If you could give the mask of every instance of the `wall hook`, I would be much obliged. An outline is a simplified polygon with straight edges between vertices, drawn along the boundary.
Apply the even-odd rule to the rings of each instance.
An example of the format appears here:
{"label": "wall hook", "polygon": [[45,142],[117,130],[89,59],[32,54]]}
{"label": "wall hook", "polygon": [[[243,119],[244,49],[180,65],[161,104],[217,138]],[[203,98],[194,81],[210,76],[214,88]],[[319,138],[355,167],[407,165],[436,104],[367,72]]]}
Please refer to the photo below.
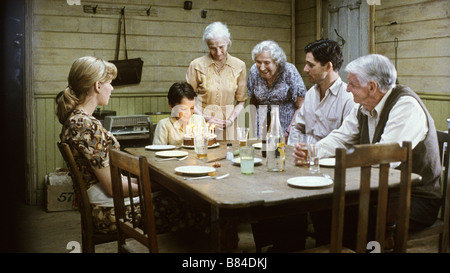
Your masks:
{"label": "wall hook", "polygon": [[201,18],[206,18],[207,16],[207,10],[201,10]]}
{"label": "wall hook", "polygon": [[187,10],[191,10],[192,8],[192,1],[185,1],[184,4],[184,9]]}
{"label": "wall hook", "polygon": [[334,29],[334,30],[336,34],[341,40],[341,45],[339,46],[343,47],[346,41],[345,40],[342,36],[341,37],[337,31],[337,29]]}

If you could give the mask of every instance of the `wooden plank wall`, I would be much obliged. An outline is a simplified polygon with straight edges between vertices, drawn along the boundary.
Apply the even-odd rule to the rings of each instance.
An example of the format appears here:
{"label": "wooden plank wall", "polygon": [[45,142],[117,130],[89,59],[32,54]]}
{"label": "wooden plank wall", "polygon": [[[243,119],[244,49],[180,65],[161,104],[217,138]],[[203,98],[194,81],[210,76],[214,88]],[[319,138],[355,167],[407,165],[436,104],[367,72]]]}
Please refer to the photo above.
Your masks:
{"label": "wooden plank wall", "polygon": [[295,64],[302,77],[305,84],[308,89],[312,86],[308,79],[307,74],[303,70],[305,63],[305,58],[304,47],[308,44],[316,40],[316,0],[296,0],[295,20],[296,36],[295,34],[296,43],[296,57]]}
{"label": "wooden plank wall", "polygon": [[[446,0],[398,0],[388,1],[380,0],[380,5],[376,5],[375,18],[375,52],[386,56],[394,61],[395,57],[394,39],[398,37],[397,60],[399,82],[409,86],[420,95],[435,120],[437,128],[441,130],[447,130],[447,124],[446,119],[450,118],[450,91],[449,87],[450,77],[450,27],[449,12],[450,2]],[[311,86],[303,70],[305,56],[303,49],[306,44],[316,39],[316,0],[296,0],[295,20],[296,34],[296,58],[295,63],[303,78],[307,87]],[[319,1],[323,5],[327,5],[325,1]]]}
{"label": "wooden plank wall", "polygon": [[427,0],[407,0],[385,1],[381,0],[381,5],[376,5],[375,40],[376,53],[385,55],[394,61],[395,55],[394,39],[398,38],[397,59],[397,66],[399,83],[407,85],[420,95],[434,119],[438,129],[447,130],[446,118],[450,118],[450,91],[449,87],[450,77],[450,21],[449,14],[450,2],[446,0],[431,1]]}
{"label": "wooden plank wall", "polygon": [[[76,58],[87,55],[93,55],[109,60],[114,58],[119,15],[101,11],[105,8],[120,8],[125,6],[127,34],[128,58],[140,57],[144,60],[143,77],[142,82],[137,85],[115,88],[109,104],[103,109],[113,109],[120,115],[144,114],[149,111],[168,111],[166,95],[168,89],[173,82],[183,80],[190,61],[204,54],[201,38],[205,27],[211,22],[221,21],[227,24],[230,30],[233,43],[228,52],[245,61],[248,69],[254,63],[251,59],[251,49],[261,40],[272,39],[280,43],[290,60],[291,44],[291,0],[230,0],[224,1],[202,0],[193,1],[193,8],[189,11],[183,9],[184,0],[154,0],[150,1],[132,0],[113,0],[81,1],[82,6],[70,5],[64,0],[35,0],[27,2],[31,19],[32,77],[30,87],[35,108],[30,114],[35,127],[30,129],[35,139],[35,171],[31,185],[29,203],[38,205],[43,201],[44,179],[46,174],[64,165],[56,145],[61,127],[56,118],[54,96],[67,85],[67,78],[71,65]],[[99,12],[95,14],[83,12],[83,5],[98,5]],[[152,16],[141,15],[137,11],[144,11],[151,6]],[[200,18],[201,10],[207,10],[207,18]],[[120,58],[125,56],[122,50]]]}

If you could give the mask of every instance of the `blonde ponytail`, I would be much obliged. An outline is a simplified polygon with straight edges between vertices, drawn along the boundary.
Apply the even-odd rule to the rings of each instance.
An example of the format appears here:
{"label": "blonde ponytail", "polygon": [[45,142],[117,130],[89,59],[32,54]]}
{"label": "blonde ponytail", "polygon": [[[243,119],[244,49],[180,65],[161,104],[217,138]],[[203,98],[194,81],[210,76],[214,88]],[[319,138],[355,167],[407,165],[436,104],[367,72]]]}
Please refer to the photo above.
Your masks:
{"label": "blonde ponytail", "polygon": [[73,94],[70,86],[68,86],[56,96],[57,112],[57,116],[60,123],[63,124],[69,116],[70,114],[75,108],[79,103],[79,99]]}
{"label": "blonde ponytail", "polygon": [[78,104],[83,103],[83,101],[87,96],[90,89],[97,81],[101,82],[105,82],[109,80],[113,80],[117,75],[117,69],[114,64],[92,56],[86,56],[78,59],[73,63],[68,78],[68,86],[63,91],[59,92],[55,99],[57,106],[57,112],[56,114],[60,123],[64,124],[67,119]]}

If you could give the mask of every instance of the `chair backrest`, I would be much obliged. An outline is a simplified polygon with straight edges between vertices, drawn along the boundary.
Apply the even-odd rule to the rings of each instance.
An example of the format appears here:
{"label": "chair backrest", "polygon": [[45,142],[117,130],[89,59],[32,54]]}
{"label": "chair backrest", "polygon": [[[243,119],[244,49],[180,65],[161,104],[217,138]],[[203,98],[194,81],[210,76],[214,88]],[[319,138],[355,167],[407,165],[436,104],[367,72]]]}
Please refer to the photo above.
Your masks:
{"label": "chair backrest", "polygon": [[391,144],[380,144],[356,145],[348,151],[341,148],[336,149],[336,158],[333,200],[330,252],[341,252],[342,248],[344,220],[345,198],[345,194],[346,168],[361,167],[359,197],[358,224],[356,246],[356,252],[366,252],[368,227],[369,207],[371,192],[370,186],[372,166],[379,164],[379,175],[377,199],[377,215],[375,240],[380,244],[381,251],[384,251],[384,242],[385,238],[389,199],[388,191],[389,191],[388,183],[390,162],[403,162],[400,166],[401,173],[400,175],[398,216],[394,252],[405,252],[409,223],[409,216],[411,185],[412,158],[410,142],[404,142],[402,147],[395,143]]}
{"label": "chair backrest", "polygon": [[78,200],[78,205],[81,216],[82,232],[83,238],[87,234],[94,234],[94,226],[92,216],[92,212],[91,207],[87,193],[86,184],[82,174],[79,170],[74,158],[72,151],[69,144],[62,142],[58,142],[57,145],[65,161],[68,166],[73,182],[74,189]]}
{"label": "chair backrest", "polygon": [[149,134],[149,144],[151,145],[153,144],[154,134],[157,124],[152,123],[152,121],[150,121],[148,122]]}
{"label": "chair backrest", "polygon": [[[126,247],[125,238],[133,238],[141,244],[148,248],[149,252],[158,252],[158,247],[156,237],[156,232],[151,188],[151,184],[147,160],[144,156],[137,157],[121,151],[110,149],[110,165],[114,203],[118,236],[119,251],[127,251]],[[129,190],[134,182],[138,188],[138,193],[135,197],[131,190],[124,192],[123,181],[125,179]]]}
{"label": "chair backrest", "polygon": [[444,226],[448,228],[449,227],[450,207],[450,187],[448,186],[449,170],[449,165],[450,143],[450,129],[448,132],[438,131],[437,132],[438,139],[440,152],[440,157],[443,169],[441,177],[442,199],[441,213],[440,217],[444,222]]}

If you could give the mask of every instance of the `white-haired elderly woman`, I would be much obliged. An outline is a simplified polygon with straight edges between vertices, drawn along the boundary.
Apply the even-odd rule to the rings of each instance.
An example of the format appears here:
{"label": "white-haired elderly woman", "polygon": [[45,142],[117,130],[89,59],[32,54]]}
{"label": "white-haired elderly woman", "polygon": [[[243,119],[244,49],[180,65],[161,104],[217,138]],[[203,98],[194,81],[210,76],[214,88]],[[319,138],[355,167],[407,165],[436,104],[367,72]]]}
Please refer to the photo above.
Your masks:
{"label": "white-haired elderly woman", "polygon": [[301,108],[306,91],[307,91],[301,76],[296,68],[293,64],[287,62],[285,53],[281,47],[275,42],[270,40],[259,42],[252,50],[252,58],[255,63],[250,70],[247,84],[250,103],[256,106],[258,110],[258,116],[255,130],[258,137],[261,137],[261,125],[264,121],[266,111],[269,107],[258,107],[261,105],[278,105],[281,125],[284,132],[288,135],[288,129],[296,111]]}
{"label": "white-haired elderly woman", "polygon": [[[220,22],[214,22],[207,26],[204,31],[203,38],[204,45],[208,48],[209,52],[205,55],[194,60],[190,64],[186,76],[186,81],[193,87],[197,94],[195,113],[202,115],[209,124],[215,124],[218,139],[226,138],[230,139],[234,135],[236,124],[234,122],[244,106],[245,101],[248,97],[246,91],[246,66],[244,62],[228,53],[228,49],[231,45],[231,40],[230,33],[226,25]],[[226,132],[226,135],[221,136],[220,131]]]}

